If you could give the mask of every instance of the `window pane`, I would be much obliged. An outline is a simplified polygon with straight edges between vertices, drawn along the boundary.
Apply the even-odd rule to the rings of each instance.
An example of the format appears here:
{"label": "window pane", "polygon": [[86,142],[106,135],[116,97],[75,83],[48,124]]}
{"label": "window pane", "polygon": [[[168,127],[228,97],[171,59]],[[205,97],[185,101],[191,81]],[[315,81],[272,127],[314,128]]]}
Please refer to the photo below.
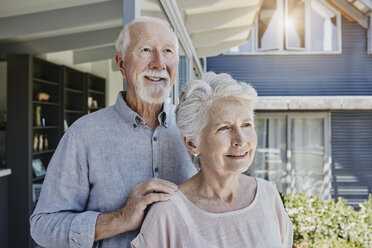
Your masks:
{"label": "window pane", "polygon": [[280,14],[278,10],[276,0],[265,0],[262,5],[261,10],[258,17],[258,40],[257,44],[259,49],[278,49],[278,42],[279,22]]}
{"label": "window pane", "polygon": [[249,174],[256,177],[263,178],[267,180],[268,178],[268,173],[266,163],[266,149],[265,149],[267,145],[267,134],[268,130],[267,125],[267,119],[256,119],[255,122],[255,128],[257,136],[257,146],[255,155],[254,160],[249,170]]}
{"label": "window pane", "polygon": [[311,3],[311,51],[338,51],[338,42],[337,15],[323,4],[316,0],[312,0]]}
{"label": "window pane", "polygon": [[263,178],[275,184],[280,192],[285,192],[286,188],[286,152],[287,148],[286,143],[286,120],[283,116],[282,118],[256,119],[255,123],[258,140],[257,148],[255,158],[250,170],[250,175],[253,176]]}
{"label": "window pane", "polygon": [[303,0],[287,0],[287,4],[286,29],[286,49],[305,49],[305,4]]}
{"label": "window pane", "polygon": [[323,189],[323,173],[325,149],[324,146],[324,118],[291,118],[291,164],[292,164],[291,192],[300,192],[312,195],[321,196]]}

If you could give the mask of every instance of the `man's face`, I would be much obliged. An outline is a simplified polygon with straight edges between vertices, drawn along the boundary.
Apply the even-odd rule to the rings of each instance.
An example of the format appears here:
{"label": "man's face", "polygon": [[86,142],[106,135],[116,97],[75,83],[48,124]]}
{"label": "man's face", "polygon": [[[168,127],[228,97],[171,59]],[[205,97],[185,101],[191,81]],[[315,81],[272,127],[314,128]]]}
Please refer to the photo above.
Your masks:
{"label": "man's face", "polygon": [[176,49],[176,37],[165,25],[153,22],[154,23],[137,23],[130,27],[130,43],[127,49],[122,72],[127,81],[127,94],[136,94],[143,102],[158,104],[164,102],[168,95],[175,81],[178,68],[178,62],[179,60]]}

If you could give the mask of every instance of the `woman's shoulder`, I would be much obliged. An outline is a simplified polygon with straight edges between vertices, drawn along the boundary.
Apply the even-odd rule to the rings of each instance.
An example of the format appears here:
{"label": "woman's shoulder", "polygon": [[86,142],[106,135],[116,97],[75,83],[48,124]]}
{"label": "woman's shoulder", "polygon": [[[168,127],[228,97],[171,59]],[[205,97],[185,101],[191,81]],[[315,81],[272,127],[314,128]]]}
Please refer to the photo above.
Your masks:
{"label": "woman's shoulder", "polygon": [[244,187],[246,188],[254,183],[255,183],[255,192],[257,192],[256,195],[259,194],[270,196],[277,195],[278,193],[278,191],[275,185],[266,180],[261,178],[248,176],[246,175],[242,175],[242,178],[245,185]]}
{"label": "woman's shoulder", "polygon": [[260,178],[256,178],[258,186],[258,190],[257,190],[259,197],[261,203],[264,203],[264,205],[279,206],[281,206],[278,208],[281,208],[283,204],[278,190],[274,184],[264,179]]}
{"label": "woman's shoulder", "polygon": [[152,219],[151,221],[153,221],[156,219],[160,219],[165,220],[170,219],[168,220],[176,219],[180,216],[179,211],[176,205],[179,197],[180,192],[175,192],[170,198],[168,201],[161,202],[157,202],[153,203],[149,209],[148,213],[146,217]]}
{"label": "woman's shoulder", "polygon": [[148,214],[153,213],[162,215],[169,214],[173,213],[176,209],[175,205],[174,204],[174,200],[171,199],[173,199],[175,194],[177,194],[177,192],[175,192],[174,195],[171,196],[169,200],[161,202],[157,202],[153,203],[149,209]]}
{"label": "woman's shoulder", "polygon": [[255,176],[255,178],[257,181],[257,183],[261,189],[274,193],[277,193],[278,192],[276,186],[270,182],[266,180],[261,178],[256,178]]}
{"label": "woman's shoulder", "polygon": [[175,192],[168,201],[160,202],[153,203],[150,207],[142,226],[141,231],[142,233],[153,232],[154,228],[157,229],[168,230],[173,227],[180,223],[182,216],[179,211],[175,204],[176,204],[174,199],[180,192]]}

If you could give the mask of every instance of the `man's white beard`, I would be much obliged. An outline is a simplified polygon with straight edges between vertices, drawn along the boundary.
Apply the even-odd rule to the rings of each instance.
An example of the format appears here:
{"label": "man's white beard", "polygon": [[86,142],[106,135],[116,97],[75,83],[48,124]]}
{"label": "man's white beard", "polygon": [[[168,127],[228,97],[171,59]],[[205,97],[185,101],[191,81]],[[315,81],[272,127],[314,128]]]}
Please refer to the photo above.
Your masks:
{"label": "man's white beard", "polygon": [[[139,74],[139,82],[136,88],[136,92],[142,101],[152,104],[162,104],[169,95],[171,90],[170,82],[170,78],[168,73],[166,70],[158,71],[151,70],[147,70]],[[160,84],[149,84],[145,83],[144,78],[145,76],[150,77],[156,77],[165,78],[166,80]]]}

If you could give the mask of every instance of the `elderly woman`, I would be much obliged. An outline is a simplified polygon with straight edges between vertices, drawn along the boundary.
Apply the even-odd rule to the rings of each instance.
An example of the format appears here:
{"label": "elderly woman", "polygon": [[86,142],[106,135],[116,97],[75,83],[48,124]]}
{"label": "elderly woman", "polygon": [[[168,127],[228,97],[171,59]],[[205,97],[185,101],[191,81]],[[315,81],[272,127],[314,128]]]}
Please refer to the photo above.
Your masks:
{"label": "elderly woman", "polygon": [[253,105],[257,97],[256,91],[248,84],[235,81],[227,74],[207,73],[202,80],[194,80],[185,84],[180,94],[180,102],[176,110],[177,122],[183,136],[184,142],[199,172],[179,186],[179,190],[171,197],[169,201],[156,203],[151,207],[141,229],[140,233],[132,242],[132,247],[138,248],[147,247],[156,248],[172,247],[176,248],[185,247],[201,247],[209,248],[218,247],[239,248],[246,247],[263,248],[292,247],[292,224],[286,213],[276,188],[265,180],[244,175],[252,163],[257,143],[257,138],[254,127]]}

